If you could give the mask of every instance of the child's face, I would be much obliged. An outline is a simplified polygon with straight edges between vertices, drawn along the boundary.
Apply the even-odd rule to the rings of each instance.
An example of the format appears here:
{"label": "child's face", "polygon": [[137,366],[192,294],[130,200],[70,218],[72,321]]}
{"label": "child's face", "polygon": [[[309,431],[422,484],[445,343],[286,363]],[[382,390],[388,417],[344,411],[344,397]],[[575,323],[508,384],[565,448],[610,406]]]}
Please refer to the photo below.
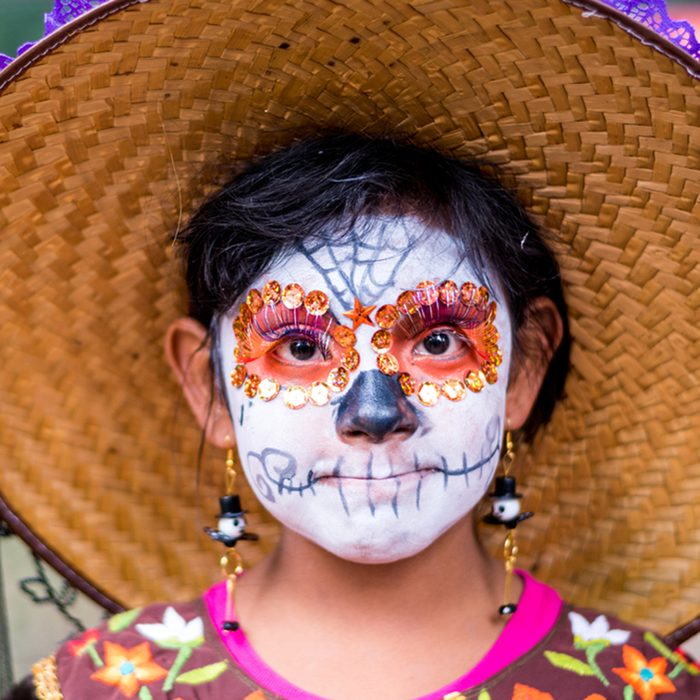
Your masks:
{"label": "child's face", "polygon": [[[343,559],[371,563],[391,562],[419,553],[470,511],[487,490],[497,465],[505,419],[507,379],[510,361],[511,328],[507,310],[499,298],[495,320],[489,301],[465,306],[459,293],[442,302],[427,303],[415,313],[406,313],[394,324],[388,323],[393,361],[383,365],[393,376],[378,370],[378,357],[388,354],[374,335],[379,329],[377,312],[383,305],[397,305],[398,295],[427,281],[481,284],[469,261],[462,261],[452,239],[442,231],[430,231],[415,219],[365,219],[361,232],[341,245],[308,244],[268,271],[253,287],[259,291],[272,279],[283,288],[294,282],[308,295],[313,289],[325,292],[331,304],[327,312],[315,315],[278,304],[260,306],[245,334],[238,325],[238,340],[231,327],[240,305],[222,322],[220,352],[226,378],[235,369],[234,349],[237,345],[247,376],[256,375],[268,398],[279,387],[279,395],[267,401],[227,382],[227,396],[236,432],[237,446],[247,478],[263,504],[281,523]],[[348,385],[324,403],[329,369],[337,367],[348,348],[336,342],[338,325],[352,328],[354,322],[343,313],[353,311],[356,297],[363,307],[377,306],[355,330],[357,368],[347,372]],[[431,390],[444,384],[453,378],[460,400],[431,396]],[[315,406],[303,394],[285,391],[290,386],[311,387],[314,381],[319,390]],[[408,373],[422,393],[405,394],[399,381],[400,372]],[[482,390],[459,389],[458,382],[481,372]],[[501,365],[489,376],[494,356],[496,340],[503,356]]]}

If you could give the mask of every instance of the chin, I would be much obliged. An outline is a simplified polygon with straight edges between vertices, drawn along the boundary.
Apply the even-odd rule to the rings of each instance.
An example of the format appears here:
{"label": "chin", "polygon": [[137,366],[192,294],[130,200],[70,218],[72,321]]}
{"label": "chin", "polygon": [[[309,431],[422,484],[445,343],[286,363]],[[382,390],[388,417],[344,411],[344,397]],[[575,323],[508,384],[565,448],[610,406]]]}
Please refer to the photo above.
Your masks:
{"label": "chin", "polygon": [[391,537],[387,537],[384,531],[383,536],[363,538],[349,538],[343,541],[319,541],[317,537],[312,540],[321,547],[337,557],[354,563],[365,564],[389,564],[412,557],[422,552],[436,540],[441,533],[436,533],[434,537],[416,539],[415,533],[403,532]]}

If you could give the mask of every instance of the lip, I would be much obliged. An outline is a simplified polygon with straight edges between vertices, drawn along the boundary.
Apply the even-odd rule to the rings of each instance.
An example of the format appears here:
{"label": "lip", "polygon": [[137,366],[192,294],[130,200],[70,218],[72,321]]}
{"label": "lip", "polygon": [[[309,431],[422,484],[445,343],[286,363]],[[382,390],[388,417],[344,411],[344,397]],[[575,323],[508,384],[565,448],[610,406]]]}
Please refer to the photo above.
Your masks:
{"label": "lip", "polygon": [[315,483],[350,481],[367,482],[385,482],[413,476],[424,476],[433,473],[442,473],[441,469],[434,467],[420,467],[422,468],[408,470],[380,477],[361,475],[335,474],[323,475],[318,475]]}

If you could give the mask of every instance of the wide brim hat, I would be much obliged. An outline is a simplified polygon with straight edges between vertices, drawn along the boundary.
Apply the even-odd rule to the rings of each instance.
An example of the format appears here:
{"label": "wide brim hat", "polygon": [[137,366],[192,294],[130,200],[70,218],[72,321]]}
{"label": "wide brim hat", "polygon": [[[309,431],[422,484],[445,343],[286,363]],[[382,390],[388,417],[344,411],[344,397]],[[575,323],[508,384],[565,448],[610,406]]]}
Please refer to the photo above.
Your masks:
{"label": "wide brim hat", "polygon": [[[700,243],[699,228],[700,94],[698,61],[600,2],[566,4],[557,0],[345,0],[114,0],[94,9],[31,48],[0,75],[0,345],[2,349],[0,438],[2,518],[66,576],[108,608],[195,596],[218,577],[217,548],[202,532],[222,490],[224,455],[208,449],[199,463],[200,435],[163,358],[162,343],[167,325],[188,308],[172,241],[194,207],[239,163],[322,129],[406,137],[414,143],[494,165],[540,225],[556,234],[573,334],[572,374],[551,423],[528,450],[521,446],[516,467],[527,508],[537,514],[518,530],[522,563],[575,603],[611,610],[630,620],[668,632],[696,616],[700,607]],[[248,565],[274,546],[277,527],[243,487],[251,528],[262,542],[240,548]]]}

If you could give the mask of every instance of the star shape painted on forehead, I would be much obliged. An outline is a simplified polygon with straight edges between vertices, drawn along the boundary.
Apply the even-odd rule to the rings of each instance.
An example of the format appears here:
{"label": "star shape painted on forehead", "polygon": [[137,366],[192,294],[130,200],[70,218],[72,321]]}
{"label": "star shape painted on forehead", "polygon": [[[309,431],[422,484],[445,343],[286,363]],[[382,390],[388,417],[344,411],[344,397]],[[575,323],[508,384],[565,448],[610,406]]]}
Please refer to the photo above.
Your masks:
{"label": "star shape painted on forehead", "polygon": [[368,306],[364,306],[356,296],[354,302],[354,307],[352,311],[344,312],[343,315],[352,320],[353,326],[352,325],[353,331],[363,324],[374,326],[374,322],[369,317],[375,309],[377,305]]}

